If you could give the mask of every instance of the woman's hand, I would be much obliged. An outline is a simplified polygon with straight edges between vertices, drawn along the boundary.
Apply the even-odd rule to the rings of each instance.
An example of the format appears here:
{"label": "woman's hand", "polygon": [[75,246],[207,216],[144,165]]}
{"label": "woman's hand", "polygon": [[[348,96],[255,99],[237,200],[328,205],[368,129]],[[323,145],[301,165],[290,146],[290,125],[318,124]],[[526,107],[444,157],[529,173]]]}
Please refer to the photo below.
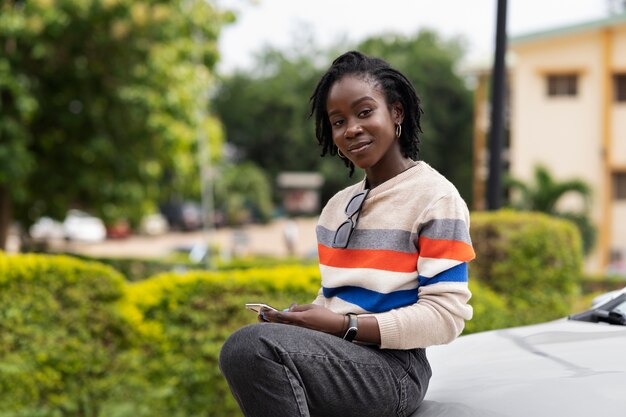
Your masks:
{"label": "woman's hand", "polygon": [[270,311],[266,309],[262,310],[266,321],[294,325],[341,336],[346,331],[347,317],[343,315],[336,313],[322,306],[311,304],[300,305],[292,304],[288,311]]}

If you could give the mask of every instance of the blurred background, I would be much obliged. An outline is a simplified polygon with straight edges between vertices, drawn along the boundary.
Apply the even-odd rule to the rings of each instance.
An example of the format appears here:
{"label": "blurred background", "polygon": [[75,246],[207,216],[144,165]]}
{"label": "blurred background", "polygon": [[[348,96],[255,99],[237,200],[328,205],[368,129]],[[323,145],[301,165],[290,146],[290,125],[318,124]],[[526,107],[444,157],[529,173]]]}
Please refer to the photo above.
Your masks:
{"label": "blurred background", "polygon": [[[0,248],[10,252],[74,253],[93,256],[155,258],[183,256],[200,265],[249,254],[316,259],[315,219],[328,197],[362,177],[358,171],[352,179],[339,158],[320,158],[307,102],[317,80],[335,56],[352,48],[385,58],[412,79],[426,109],[420,156],[454,182],[472,210],[510,209],[543,212],[575,221],[583,239],[586,269],[589,273],[626,275],[626,18],[623,1],[598,0],[552,1],[334,1],[241,0],[34,0],[1,2],[0,19]],[[498,39],[506,51],[505,67],[496,68]],[[497,27],[497,12],[504,7],[504,19]],[[503,72],[498,85],[494,82],[495,71]],[[494,126],[494,114],[501,114],[501,121]],[[497,87],[502,101],[493,102]]]}
{"label": "blurred background", "polygon": [[[626,4],[615,0],[312,0],[0,0],[0,415],[8,417],[242,417],[217,364],[222,343],[236,329],[257,320],[243,304],[261,301],[279,307],[312,301],[320,287],[315,226],[321,207],[339,190],[363,178],[358,170],[352,178],[338,156],[321,158],[307,102],[318,79],[336,56],[352,48],[385,58],[413,81],[424,107],[420,156],[454,183],[471,209],[471,234],[477,257],[469,265],[472,317],[462,335],[559,319],[586,308],[608,292],[624,288],[626,277]],[[614,387],[591,386],[595,379],[577,378],[591,392],[616,393]],[[593,364],[612,357],[594,349]],[[551,370],[553,356],[538,355]]]}

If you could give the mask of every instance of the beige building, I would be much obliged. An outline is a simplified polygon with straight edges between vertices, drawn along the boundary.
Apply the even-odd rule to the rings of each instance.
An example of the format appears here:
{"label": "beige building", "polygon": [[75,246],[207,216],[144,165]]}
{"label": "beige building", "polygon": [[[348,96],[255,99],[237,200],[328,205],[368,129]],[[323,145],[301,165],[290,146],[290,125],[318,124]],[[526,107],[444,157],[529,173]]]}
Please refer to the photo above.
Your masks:
{"label": "beige building", "polygon": [[[510,88],[509,137],[510,143],[507,155],[510,173],[516,178],[531,179],[535,165],[542,164],[548,166],[552,175],[561,181],[577,178],[585,180],[593,189],[591,215],[598,232],[595,249],[587,261],[587,271],[602,273],[621,260],[626,261],[626,13],[600,20],[517,37],[509,40],[509,82]],[[583,203],[572,198],[564,198],[563,205],[572,208]],[[477,89],[477,96],[485,93]]]}

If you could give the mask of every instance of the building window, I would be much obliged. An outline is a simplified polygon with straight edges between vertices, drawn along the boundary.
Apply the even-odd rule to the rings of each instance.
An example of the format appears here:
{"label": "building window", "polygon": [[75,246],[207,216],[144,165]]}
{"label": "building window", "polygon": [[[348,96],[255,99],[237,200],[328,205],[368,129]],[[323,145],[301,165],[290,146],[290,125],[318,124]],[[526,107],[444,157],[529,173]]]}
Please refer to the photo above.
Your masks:
{"label": "building window", "polygon": [[548,96],[554,97],[557,96],[577,96],[577,88],[578,74],[564,74],[554,75],[547,75],[547,82]]}
{"label": "building window", "polygon": [[614,196],[614,200],[626,200],[626,172],[613,173]]}
{"label": "building window", "polygon": [[614,89],[614,98],[616,102],[626,102],[626,73],[622,73],[618,74],[615,74],[613,78],[614,82],[613,81]]}

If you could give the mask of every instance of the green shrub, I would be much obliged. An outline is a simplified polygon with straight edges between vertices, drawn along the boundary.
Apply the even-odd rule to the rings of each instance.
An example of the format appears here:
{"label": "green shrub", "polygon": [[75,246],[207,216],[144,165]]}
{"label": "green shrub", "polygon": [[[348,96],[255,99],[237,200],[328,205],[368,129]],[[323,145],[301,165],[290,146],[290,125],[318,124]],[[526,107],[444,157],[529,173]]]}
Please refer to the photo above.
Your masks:
{"label": "green shrub", "polygon": [[622,289],[622,288],[626,287],[626,278],[618,276],[604,275],[585,275],[582,279],[582,292],[586,294],[593,293],[591,294],[598,295],[608,292]]}
{"label": "green shrub", "polygon": [[581,278],[582,264],[582,245],[578,230],[571,222],[544,214],[538,213],[503,210],[495,212],[479,212],[472,215],[471,234],[477,257],[470,265],[470,275],[492,290],[506,298],[508,308],[514,320],[508,325],[525,324],[557,318],[571,312],[572,297],[578,293]]}
{"label": "green shrub", "polygon": [[243,325],[256,322],[256,314],[243,308],[246,302],[263,302],[283,308],[288,306],[291,302],[310,303],[316,295],[320,282],[318,267],[289,267],[217,272],[198,271],[181,274],[164,274],[139,282],[129,284],[129,299],[142,316],[142,333],[146,341],[142,380],[149,381],[152,387],[142,398],[137,398],[141,408],[150,416],[217,416],[224,417],[241,415],[218,368],[218,355],[224,340],[235,330]]}
{"label": "green shrub", "polygon": [[491,330],[510,326],[512,319],[510,312],[507,306],[506,298],[496,293],[478,280],[470,278],[469,287],[472,293],[472,297],[469,302],[473,309],[473,318],[465,323],[465,327],[463,333],[464,335],[477,332]]}
{"label": "green shrub", "polygon": [[[127,281],[139,281],[162,273],[173,272],[185,272],[193,270],[207,270],[207,266],[202,263],[197,263],[190,260],[188,255],[182,252],[173,254],[163,259],[129,258],[107,257],[97,257],[79,254],[65,254],[82,260],[99,262],[112,267],[123,275]],[[233,258],[229,260],[221,260],[216,258],[212,265],[213,268],[221,271],[230,270],[260,268],[281,267],[287,265],[295,266],[302,265],[317,265],[317,259],[288,258],[264,256],[247,256]]]}
{"label": "green shrub", "polygon": [[81,260],[98,262],[109,266],[119,272],[128,281],[139,281],[158,274],[175,270],[189,268],[195,266],[191,261],[182,259],[175,261],[156,259],[134,258],[102,257],[97,257],[79,254],[68,254],[67,255]]}
{"label": "green shrub", "polygon": [[6,256],[0,252],[0,393],[0,416],[74,416],[99,415],[102,405],[116,398],[122,388],[122,381],[129,364],[124,353],[131,344],[131,326],[119,313],[124,291],[124,279],[119,273],[101,264],[83,262],[63,256],[25,255]]}
{"label": "green shrub", "polygon": [[263,268],[291,266],[296,266],[300,265],[305,266],[317,266],[317,258],[281,258],[266,256],[248,256],[246,257],[242,257],[234,258],[228,261],[223,261],[217,262],[217,269],[222,270],[251,269],[249,268]]}

